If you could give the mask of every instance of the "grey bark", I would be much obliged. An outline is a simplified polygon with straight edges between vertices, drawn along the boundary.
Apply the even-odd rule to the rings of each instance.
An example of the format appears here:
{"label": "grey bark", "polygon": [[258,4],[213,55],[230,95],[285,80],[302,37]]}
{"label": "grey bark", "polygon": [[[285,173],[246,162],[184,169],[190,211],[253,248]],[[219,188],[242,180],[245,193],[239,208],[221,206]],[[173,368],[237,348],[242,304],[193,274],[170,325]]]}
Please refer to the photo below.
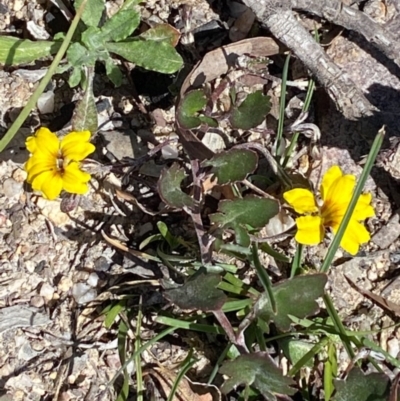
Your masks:
{"label": "grey bark", "polygon": [[368,41],[374,45],[388,57],[394,61],[398,65],[400,65],[400,42],[396,40],[396,36],[383,25],[377,23],[365,13],[345,5],[338,0],[292,0],[292,8],[299,11],[309,12],[315,15],[322,17],[335,24],[356,32],[364,36]]}
{"label": "grey bark", "polygon": [[319,45],[295,17],[291,9],[293,1],[289,0],[243,0],[244,4],[251,8],[260,22],[266,26],[274,36],[288,47],[304,64],[325,88],[330,96],[335,102],[342,113],[349,119],[356,119],[363,116],[370,115],[376,110],[369,102],[361,91],[354,83],[346,72],[342,70],[330,59]]}

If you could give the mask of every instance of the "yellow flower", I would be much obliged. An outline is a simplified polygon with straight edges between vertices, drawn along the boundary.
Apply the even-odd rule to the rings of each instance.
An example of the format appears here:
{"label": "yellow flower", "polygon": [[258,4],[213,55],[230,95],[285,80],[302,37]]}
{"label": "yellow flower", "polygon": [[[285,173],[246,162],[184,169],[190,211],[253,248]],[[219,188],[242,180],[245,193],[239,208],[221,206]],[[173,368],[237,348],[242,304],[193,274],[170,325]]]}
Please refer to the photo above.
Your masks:
{"label": "yellow flower", "polygon": [[80,169],[79,161],[85,158],[95,150],[95,146],[88,142],[91,135],[89,131],[76,132],[72,132],[67,135],[60,141],[56,135],[46,128],[41,128],[35,132],[35,136],[28,137],[26,141],[26,146],[31,155],[24,167],[28,174],[27,178],[27,182],[31,184],[32,188],[42,192],[46,198],[52,200],[59,196],[62,190],[76,194],[83,194],[87,192],[90,175]]}
{"label": "yellow flower", "polygon": [[[297,232],[295,238],[298,243],[308,245],[315,245],[320,243],[324,237],[326,228],[331,228],[335,235],[343,218],[351,199],[356,182],[356,177],[353,175],[344,175],[339,166],[333,166],[324,175],[320,191],[323,204],[319,207],[312,192],[306,189],[295,189],[285,192],[283,196],[287,203],[294,208],[297,213],[306,215],[296,218]],[[371,204],[372,196],[369,192],[360,196],[340,244],[347,252],[353,255],[357,254],[360,245],[366,243],[370,240],[370,234],[361,222],[370,217],[374,216],[374,210]]]}

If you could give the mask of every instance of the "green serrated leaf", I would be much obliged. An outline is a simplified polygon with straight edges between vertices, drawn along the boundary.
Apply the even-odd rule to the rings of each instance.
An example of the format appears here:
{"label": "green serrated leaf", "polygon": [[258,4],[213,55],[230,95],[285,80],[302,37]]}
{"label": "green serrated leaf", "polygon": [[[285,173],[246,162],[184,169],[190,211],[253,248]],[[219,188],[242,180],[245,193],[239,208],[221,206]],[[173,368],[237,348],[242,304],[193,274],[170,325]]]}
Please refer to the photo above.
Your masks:
{"label": "green serrated leaf", "polygon": [[358,367],[354,367],[349,373],[346,380],[335,380],[336,393],[332,401],[387,401],[390,390],[390,380],[388,376],[382,373],[372,373],[365,375]]}
{"label": "green serrated leaf", "polygon": [[183,192],[180,186],[183,179],[187,176],[182,168],[180,168],[178,164],[174,163],[169,169],[165,169],[161,174],[160,178],[158,182],[158,191],[161,197],[166,204],[170,206],[178,209],[182,209],[185,207],[193,208],[194,204],[194,200],[190,196]]}
{"label": "green serrated leaf", "polygon": [[289,331],[292,321],[287,315],[292,315],[299,318],[303,318],[315,314],[319,309],[316,300],[324,294],[324,289],[327,279],[326,274],[314,274],[297,276],[277,284],[272,288],[276,305],[276,315],[273,311],[270,303],[268,293],[263,293],[254,306],[255,315],[267,322],[273,321],[281,331]]}
{"label": "green serrated leaf", "polygon": [[279,212],[279,206],[278,202],[273,200],[264,198],[250,196],[243,199],[228,200],[224,200],[219,203],[219,209],[221,213],[210,215],[210,220],[215,224],[217,224],[223,228],[230,228],[235,230],[237,243],[242,246],[250,246],[250,239],[244,227],[247,225],[254,229],[261,228],[267,224],[269,220]]}
{"label": "green serrated leaf", "polygon": [[223,185],[243,180],[257,168],[258,158],[256,152],[245,149],[230,149],[230,150],[221,152],[212,157],[210,160],[203,161],[202,165],[207,167],[208,165],[212,167],[211,171],[218,180],[218,184]]}
{"label": "green serrated leaf", "polygon": [[108,20],[104,24],[101,29],[102,34],[105,41],[111,41],[118,42],[125,39],[134,32],[139,25],[140,21],[140,14],[138,10],[134,9],[128,9],[124,10],[120,10]]}
{"label": "green serrated leaf", "polygon": [[223,291],[216,288],[221,283],[221,276],[214,274],[207,274],[200,270],[199,273],[193,276],[183,285],[178,288],[165,291],[165,297],[180,308],[186,310],[190,310],[213,311],[221,309],[227,298]]}
{"label": "green serrated leaf", "polygon": [[271,104],[269,96],[264,96],[262,90],[249,94],[239,107],[234,106],[231,112],[230,121],[234,128],[246,129],[250,129],[255,127],[262,123],[262,122],[271,109]]}
{"label": "green serrated leaf", "polygon": [[136,64],[146,69],[167,74],[171,74],[179,70],[183,66],[183,61],[180,55],[176,52],[175,48],[168,43],[137,39],[133,39],[122,42],[106,44],[108,51],[119,55],[127,60]]}
{"label": "green serrated leaf", "polygon": [[67,51],[67,57],[68,61],[72,66],[80,69],[84,66],[94,66],[96,61],[96,52],[91,52],[85,47],[80,44],[81,43],[76,42],[71,45],[70,46]]}
{"label": "green serrated leaf", "polygon": [[[105,8],[105,0],[87,0],[84,11],[82,15],[81,20],[89,27],[96,27],[99,25],[103,12]],[[76,0],[74,3],[75,10],[78,10],[83,0]]]}
{"label": "green serrated leaf", "polygon": [[83,131],[87,130],[93,133],[97,131],[98,127],[97,110],[93,93],[92,82],[92,76],[88,76],[87,79],[88,84],[83,96],[81,100],[79,100],[76,106],[72,119],[72,125],[73,131]]}
{"label": "green serrated leaf", "polygon": [[171,46],[175,47],[178,43],[181,35],[179,31],[175,28],[168,24],[158,24],[141,34],[140,37],[146,40],[149,40],[169,43]]}
{"label": "green serrated leaf", "polygon": [[226,380],[221,389],[224,395],[241,385],[251,386],[256,389],[269,401],[276,401],[276,395],[292,395],[297,391],[290,386],[294,386],[295,382],[291,379],[284,376],[282,372],[275,364],[267,352],[258,352],[245,355],[240,355],[236,360],[224,362],[218,373],[229,376],[229,379]]}
{"label": "green serrated leaf", "polygon": [[177,115],[180,124],[184,127],[188,129],[194,128],[199,126],[203,123],[205,123],[212,127],[217,127],[218,123],[213,119],[209,117],[200,115],[200,113],[207,104],[207,99],[202,89],[197,89],[199,90],[194,90],[187,93],[185,95],[178,106]]}
{"label": "green serrated leaf", "polygon": [[110,57],[105,60],[106,72],[107,76],[113,84],[117,87],[119,87],[122,83],[123,76],[120,69],[119,68]]}
{"label": "green serrated leaf", "polygon": [[61,42],[55,41],[32,41],[26,39],[22,40],[18,38],[5,36],[0,36],[0,64],[9,65],[27,64],[48,56],[56,54],[61,45]]}

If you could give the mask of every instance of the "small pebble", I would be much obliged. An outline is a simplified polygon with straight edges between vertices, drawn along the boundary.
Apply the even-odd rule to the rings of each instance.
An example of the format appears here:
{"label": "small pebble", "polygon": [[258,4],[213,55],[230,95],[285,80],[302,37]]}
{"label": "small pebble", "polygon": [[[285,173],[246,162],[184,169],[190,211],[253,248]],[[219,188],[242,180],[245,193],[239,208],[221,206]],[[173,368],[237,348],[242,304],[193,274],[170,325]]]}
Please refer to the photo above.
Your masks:
{"label": "small pebble", "polygon": [[33,306],[37,308],[41,308],[44,304],[44,298],[42,296],[36,295],[32,297],[30,301],[31,306]]}
{"label": "small pebble", "polygon": [[48,301],[52,300],[53,299],[54,291],[54,287],[47,283],[43,283],[43,284],[40,290],[40,295],[46,299]]}
{"label": "small pebble", "polygon": [[13,171],[15,172],[12,173],[12,177],[15,181],[19,183],[23,183],[26,180],[27,176],[27,172],[19,168]]}
{"label": "small pebble", "polygon": [[95,299],[97,295],[97,291],[88,285],[83,283],[76,283],[72,288],[72,294],[75,300],[78,304],[84,304],[94,300]]}
{"label": "small pebble", "polygon": [[99,272],[108,271],[110,268],[110,264],[104,256],[100,256],[94,263],[94,269]]}
{"label": "small pebble", "polygon": [[91,286],[92,287],[96,287],[98,283],[99,279],[99,276],[95,273],[91,273],[89,276],[88,281],[87,279],[87,284]]}
{"label": "small pebble", "polygon": [[48,114],[53,112],[54,111],[55,103],[54,98],[55,96],[53,91],[43,92],[42,94],[39,98],[37,102],[37,106],[39,110],[42,114]]}
{"label": "small pebble", "polygon": [[387,348],[388,352],[393,358],[397,358],[398,355],[400,351],[399,343],[398,339],[394,338],[387,342]]}
{"label": "small pebble", "polygon": [[12,197],[20,195],[22,193],[23,185],[22,183],[18,182],[11,178],[7,178],[3,183],[3,194],[8,198],[12,198]]}
{"label": "small pebble", "polygon": [[58,284],[58,290],[61,292],[68,292],[72,286],[73,284],[72,280],[69,277],[63,276],[60,280]]}

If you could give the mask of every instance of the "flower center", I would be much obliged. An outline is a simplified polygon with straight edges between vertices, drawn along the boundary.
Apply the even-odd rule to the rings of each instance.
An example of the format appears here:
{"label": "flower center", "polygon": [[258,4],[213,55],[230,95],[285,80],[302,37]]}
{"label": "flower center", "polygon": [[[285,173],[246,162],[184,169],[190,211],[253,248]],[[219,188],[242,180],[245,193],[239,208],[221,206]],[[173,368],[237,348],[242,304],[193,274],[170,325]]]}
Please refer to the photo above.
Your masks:
{"label": "flower center", "polygon": [[60,151],[56,159],[56,166],[57,170],[61,175],[61,176],[65,173],[65,169],[68,165],[70,161],[68,158],[64,157],[64,156]]}

